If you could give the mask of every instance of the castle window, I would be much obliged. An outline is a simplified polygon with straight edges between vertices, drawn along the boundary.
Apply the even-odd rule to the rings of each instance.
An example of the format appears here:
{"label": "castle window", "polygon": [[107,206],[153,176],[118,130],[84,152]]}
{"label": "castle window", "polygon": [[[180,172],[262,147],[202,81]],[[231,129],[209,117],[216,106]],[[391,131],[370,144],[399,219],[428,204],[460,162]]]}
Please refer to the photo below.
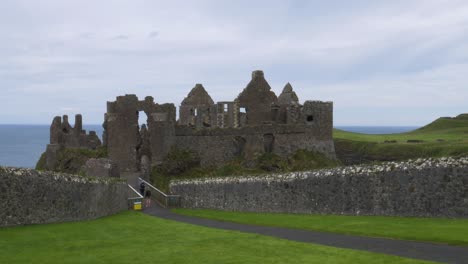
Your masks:
{"label": "castle window", "polygon": [[246,142],[245,138],[244,138],[240,136],[236,136],[233,140],[234,148],[234,155],[237,157],[242,157],[242,155],[243,155]]}
{"label": "castle window", "polygon": [[271,153],[273,152],[274,144],[274,138],[273,134],[264,134],[263,139],[264,147],[264,151],[267,153]]}
{"label": "castle window", "polygon": [[313,122],[314,120],[314,116],[312,115],[308,115],[306,120],[308,121],[306,122]]}
{"label": "castle window", "polygon": [[197,116],[198,116],[198,110],[196,107],[194,110],[194,115]]}
{"label": "castle window", "polygon": [[228,104],[224,104],[223,106],[224,108],[224,112],[227,112],[228,110]]}
{"label": "castle window", "polygon": [[239,112],[242,113],[246,113],[246,108],[244,107],[240,107]]}

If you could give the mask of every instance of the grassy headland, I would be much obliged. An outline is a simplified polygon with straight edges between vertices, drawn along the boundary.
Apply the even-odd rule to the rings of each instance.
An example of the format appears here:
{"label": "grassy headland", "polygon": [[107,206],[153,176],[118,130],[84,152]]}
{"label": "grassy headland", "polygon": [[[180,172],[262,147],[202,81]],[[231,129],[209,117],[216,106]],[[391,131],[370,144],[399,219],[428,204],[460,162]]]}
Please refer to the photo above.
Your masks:
{"label": "grassy headland", "polygon": [[355,133],[335,129],[333,135],[335,142],[335,148],[339,159],[345,164],[353,164],[378,161],[393,161],[410,159],[424,157],[434,157],[451,156],[468,155],[468,114],[463,114],[454,118],[444,117],[436,120],[428,125],[413,131],[405,133],[375,135]]}

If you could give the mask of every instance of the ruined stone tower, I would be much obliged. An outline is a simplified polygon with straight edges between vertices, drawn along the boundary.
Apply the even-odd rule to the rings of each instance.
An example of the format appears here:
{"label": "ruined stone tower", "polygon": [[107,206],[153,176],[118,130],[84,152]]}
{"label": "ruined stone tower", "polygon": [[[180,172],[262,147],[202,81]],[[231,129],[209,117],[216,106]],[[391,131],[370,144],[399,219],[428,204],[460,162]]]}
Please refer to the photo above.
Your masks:
{"label": "ruined stone tower", "polygon": [[[151,166],[161,163],[173,148],[193,151],[199,157],[202,166],[216,166],[233,159],[240,158],[251,162],[264,153],[273,153],[280,156],[288,156],[301,149],[317,151],[335,159],[334,143],[332,138],[333,118],[333,102],[305,101],[302,106],[290,83],[286,84],[278,98],[266,80],[262,71],[253,71],[251,80],[234,101],[214,102],[202,84],[196,84],[181,104],[179,110],[179,120],[176,120],[176,107],[172,104],[157,104],[151,95],[140,101],[135,94],[118,96],[114,102],[107,102],[107,112],[104,117],[103,145],[107,149],[108,157],[117,164],[121,172],[149,171]],[[56,151],[62,147],[78,148],[95,148],[101,144],[94,131],[88,135],[82,128],[82,116],[77,114],[74,128],[69,125],[67,116],[54,118],[51,127],[51,138],[47,150],[47,156],[52,164]],[[147,124],[141,126],[138,122],[141,113],[147,116]]]}
{"label": "ruined stone tower", "polygon": [[[333,117],[333,106],[332,102],[306,101],[302,106],[290,83],[286,84],[281,95],[277,97],[266,80],[262,71],[253,71],[252,79],[234,101],[225,101],[215,103],[202,84],[196,84],[181,104],[179,110],[179,120],[176,122],[176,107],[172,104],[155,104],[151,96],[140,102],[135,95],[118,96],[115,102],[108,102],[104,125],[105,129],[104,136],[110,158],[118,163],[122,171],[140,171],[143,158],[149,161],[154,165],[160,163],[172,148],[191,150],[199,156],[203,166],[218,165],[235,158],[240,157],[250,161],[263,153],[270,152],[282,156],[287,156],[300,149],[314,150],[323,153],[331,158],[335,157],[332,135]],[[139,111],[147,115],[147,127],[140,128],[138,122]]]}
{"label": "ruined stone tower", "polygon": [[[126,95],[117,97],[116,101],[107,103],[107,113],[105,114],[104,129],[105,145],[107,147],[109,158],[118,163],[121,171],[136,171],[140,169],[141,159],[139,149],[146,149],[146,155],[150,155],[154,162],[161,161],[168,152],[173,144],[176,118],[176,110],[174,104],[155,104],[153,98],[149,96],[142,101],[139,101],[136,95]],[[144,112],[147,116],[147,127],[140,129],[138,122],[140,112]]]}
{"label": "ruined stone tower", "polygon": [[95,131],[90,131],[88,135],[82,127],[82,116],[79,114],[75,116],[75,124],[73,128],[69,123],[68,116],[64,115],[63,117],[57,116],[54,118],[50,127],[50,144],[47,145],[45,156],[46,156],[46,162],[45,166],[48,170],[54,168],[57,161],[57,153],[60,149],[67,148],[95,149],[102,144]]}

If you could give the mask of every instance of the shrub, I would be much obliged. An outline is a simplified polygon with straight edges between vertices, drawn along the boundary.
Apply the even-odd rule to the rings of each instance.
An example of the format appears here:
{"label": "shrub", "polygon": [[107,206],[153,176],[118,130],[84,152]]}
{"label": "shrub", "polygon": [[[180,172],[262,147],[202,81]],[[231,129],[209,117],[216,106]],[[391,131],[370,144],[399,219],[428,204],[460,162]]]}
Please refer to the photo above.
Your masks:
{"label": "shrub", "polygon": [[[95,150],[86,149],[64,148],[57,152],[57,160],[56,164],[54,168],[47,168],[48,169],[53,171],[70,173],[73,174],[79,174],[82,166],[85,165],[86,161],[91,158],[103,158],[107,157],[107,149],[103,147],[99,147]],[[46,156],[44,152],[40,158],[36,165],[36,170],[45,170],[46,168]]]}
{"label": "shrub", "polygon": [[165,174],[172,175],[178,175],[183,173],[191,169],[200,165],[200,160],[197,155],[193,152],[189,150],[174,148],[173,147],[164,159],[160,167],[161,172]]}

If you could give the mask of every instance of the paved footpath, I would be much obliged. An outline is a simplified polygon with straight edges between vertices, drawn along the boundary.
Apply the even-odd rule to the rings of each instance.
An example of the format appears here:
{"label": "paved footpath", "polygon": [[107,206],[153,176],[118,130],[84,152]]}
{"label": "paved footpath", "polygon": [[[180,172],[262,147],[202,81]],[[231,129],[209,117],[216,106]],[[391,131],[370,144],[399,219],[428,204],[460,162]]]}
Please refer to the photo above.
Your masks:
{"label": "paved footpath", "polygon": [[219,221],[176,214],[167,209],[158,206],[154,206],[143,210],[146,214],[170,220],[202,226],[227,230],[231,230],[264,235],[301,242],[313,243],[342,248],[354,249],[399,256],[404,257],[446,263],[468,263],[468,247],[451,246],[447,245],[379,238],[364,237],[312,231],[274,227],[258,226]]}

